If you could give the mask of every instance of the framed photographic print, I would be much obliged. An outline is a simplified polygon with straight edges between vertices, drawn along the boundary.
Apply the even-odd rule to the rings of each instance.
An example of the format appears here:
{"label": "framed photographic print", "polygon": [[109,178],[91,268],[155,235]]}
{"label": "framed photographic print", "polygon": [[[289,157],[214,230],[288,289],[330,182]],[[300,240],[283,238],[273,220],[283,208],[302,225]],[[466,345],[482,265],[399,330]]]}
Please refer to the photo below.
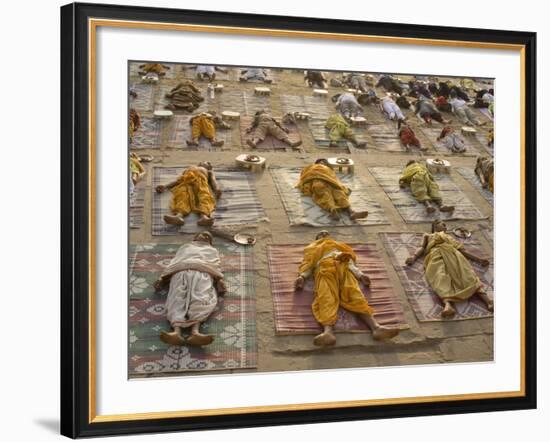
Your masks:
{"label": "framed photographic print", "polygon": [[70,437],[227,428],[536,408],[536,250],[536,180],[535,33],[71,3],[61,8],[62,198],[61,432]]}

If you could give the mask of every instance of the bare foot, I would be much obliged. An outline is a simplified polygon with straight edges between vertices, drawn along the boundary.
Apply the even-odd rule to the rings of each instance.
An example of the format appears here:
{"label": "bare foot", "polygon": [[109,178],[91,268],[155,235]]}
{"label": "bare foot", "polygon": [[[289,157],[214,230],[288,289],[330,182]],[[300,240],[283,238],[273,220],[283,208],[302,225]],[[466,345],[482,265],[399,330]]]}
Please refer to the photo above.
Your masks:
{"label": "bare foot", "polygon": [[354,220],[359,219],[367,218],[369,212],[365,210],[363,211],[350,211],[350,219]]}
{"label": "bare foot", "polygon": [[374,330],[373,333],[373,337],[375,340],[379,340],[390,339],[394,337],[399,333],[399,329],[393,328],[389,328],[384,326],[380,326]]}
{"label": "bare foot", "polygon": [[326,331],[316,336],[313,341],[314,345],[319,346],[331,346],[335,344],[336,342],[336,338],[332,332]]}
{"label": "bare foot", "polygon": [[452,212],[456,209],[455,208],[454,206],[449,206],[443,205],[439,208],[441,212]]}
{"label": "bare foot", "polygon": [[329,212],[329,217],[332,219],[337,221],[340,220],[340,216],[337,209],[333,211]]}
{"label": "bare foot", "polygon": [[169,345],[180,346],[184,345],[186,341],[182,338],[180,334],[174,331],[170,332],[161,331],[160,333],[160,337],[161,341]]}
{"label": "bare foot", "polygon": [[451,318],[455,316],[456,312],[456,311],[452,305],[451,304],[447,304],[441,314],[442,317],[445,318]]}
{"label": "bare foot", "polygon": [[254,141],[250,139],[247,139],[246,142],[248,146],[254,149],[257,147],[256,143],[254,143]]}
{"label": "bare foot", "polygon": [[195,333],[186,338],[185,341],[184,341],[186,345],[195,346],[203,346],[208,345],[212,343],[214,339],[214,337],[210,335],[206,335],[199,333]]}
{"label": "bare foot", "polygon": [[187,140],[186,142],[187,146],[191,147],[195,147],[198,146],[198,142],[191,140]]}
{"label": "bare foot", "polygon": [[214,222],[214,221],[212,218],[204,216],[203,216],[197,221],[197,225],[202,226],[212,226]]}
{"label": "bare foot", "polygon": [[176,225],[181,226],[185,224],[185,223],[184,219],[180,216],[172,215],[166,215],[163,217],[165,224]]}
{"label": "bare foot", "polygon": [[427,207],[426,205],[426,210],[428,214],[434,213],[436,209],[433,206],[429,205]]}
{"label": "bare foot", "polygon": [[216,147],[223,146],[224,144],[224,140],[213,140],[212,142],[211,140],[211,145]]}

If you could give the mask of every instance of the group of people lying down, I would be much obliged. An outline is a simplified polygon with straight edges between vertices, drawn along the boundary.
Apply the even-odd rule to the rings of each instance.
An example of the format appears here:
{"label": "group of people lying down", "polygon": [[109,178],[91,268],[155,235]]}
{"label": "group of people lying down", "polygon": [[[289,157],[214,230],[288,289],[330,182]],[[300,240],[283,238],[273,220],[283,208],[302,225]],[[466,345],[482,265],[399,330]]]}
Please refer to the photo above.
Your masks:
{"label": "group of people lying down", "polygon": [[[313,338],[315,346],[333,346],[337,341],[333,330],[338,318],[338,309],[342,308],[357,315],[372,332],[373,338],[377,340],[391,339],[399,333],[399,329],[380,325],[375,318],[375,312],[365,297],[364,290],[375,290],[368,275],[359,269],[356,255],[352,247],[331,237],[329,231],[323,230],[317,234],[314,240],[305,247],[302,261],[297,271],[294,287],[297,294],[302,291],[308,278],[314,278],[314,298],[311,308],[314,317],[323,331]],[[165,306],[167,318],[172,330],[160,332],[160,339],[170,345],[206,346],[213,342],[214,336],[201,333],[200,325],[205,322],[216,308],[219,296],[223,296],[227,291],[218,250],[214,247],[212,233],[205,231],[195,235],[193,241],[182,245],[155,283],[155,291],[168,290]],[[423,257],[426,281],[441,300],[444,306],[442,316],[449,319],[456,314],[454,303],[466,300],[477,295],[486,305],[489,311],[493,311],[493,302],[486,293],[483,285],[469,262],[475,262],[482,266],[489,266],[489,261],[466,250],[463,244],[448,235],[445,223],[439,220],[432,223],[432,232],[424,235],[418,249],[403,263],[410,266]],[[190,328],[189,332],[184,335],[184,329]]]}
{"label": "group of people lying down", "polygon": [[[479,120],[472,109],[486,107],[493,111],[494,101],[494,92],[492,88],[475,90],[473,80],[461,79],[461,86],[450,81],[430,82],[418,78],[405,83],[390,75],[379,75],[377,83],[373,75],[356,73],[343,74],[341,80],[334,77],[330,83],[352,88],[332,96],[335,112],[327,118],[325,125],[331,146],[337,146],[340,141],[349,141],[359,148],[366,148],[366,142],[358,140],[352,124],[355,118],[362,116],[366,106],[374,105],[390,120],[397,122],[398,135],[402,145],[408,150],[414,148],[425,150],[403,112],[411,108],[424,124],[429,125],[436,121],[444,126],[438,140],[453,153],[465,152],[465,140],[449,126],[452,120],[444,118],[442,112],[453,113],[463,125],[482,126],[486,123]],[[271,136],[294,148],[299,146],[302,142],[290,140],[287,127],[265,110],[260,109],[254,115],[254,121],[246,130],[246,144],[254,149],[267,137]],[[186,79],[174,86],[165,96],[170,101],[165,108],[177,111],[195,112],[204,100],[203,92],[192,80]],[[192,127],[192,137],[186,144],[196,146],[201,136],[209,140],[213,146],[220,146],[224,143],[216,137],[216,130],[230,128],[212,109],[195,115],[189,120]],[[271,83],[267,69],[247,68],[241,71],[240,81],[256,80]],[[217,71],[227,72],[223,67],[200,65],[195,67],[197,79],[213,81]],[[328,80],[321,71],[305,71],[306,84],[325,88]],[[163,76],[170,67],[156,63],[140,65],[141,73],[152,73]],[[130,140],[140,126],[139,115],[134,108],[130,110]],[[385,89],[385,95],[379,97],[374,87]],[[492,134],[488,135],[487,145],[492,145]]]}
{"label": "group of people lying down", "polygon": [[[171,214],[163,216],[164,222],[171,225],[181,226],[185,224],[185,218],[192,213],[198,214],[197,225],[206,227],[214,224],[213,214],[222,191],[210,162],[201,162],[196,165],[187,167],[176,180],[156,187],[156,193],[171,192],[170,207]],[[326,158],[321,158],[302,169],[299,179],[295,186],[304,197],[308,197],[332,219],[338,220],[345,214],[352,220],[368,218],[368,211],[355,209],[350,202],[351,189],[344,185]],[[398,183],[401,189],[409,189],[416,201],[424,206],[427,213],[434,213],[437,209],[441,212],[454,212],[455,206],[444,203],[436,178],[422,161],[410,160],[406,164],[399,178]],[[478,177],[483,188],[494,191],[494,168],[493,159],[486,157],[478,157],[474,171]],[[141,179],[142,175],[135,171],[137,155],[133,154],[131,161],[132,179]]]}
{"label": "group of people lying down", "polygon": [[[315,295],[311,312],[323,330],[313,341],[318,346],[334,346],[336,339],[333,330],[340,307],[356,314],[372,330],[374,339],[390,339],[398,334],[398,329],[381,326],[374,317],[374,311],[365,297],[361,287],[370,289],[370,279],[357,266],[355,253],[351,247],[332,238],[328,231],[321,231],[304,250],[304,256],[294,284],[297,291],[303,290],[306,278],[313,277]],[[218,296],[223,295],[227,289],[221,268],[219,253],[213,245],[213,236],[207,230],[196,235],[193,241],[180,247],[170,264],[160,276],[155,286],[159,290],[164,286],[169,287],[166,305],[167,317],[173,329],[161,332],[160,339],[171,345],[190,345],[201,346],[210,344],[215,337],[200,333],[200,324],[206,321],[217,305]],[[432,232],[424,236],[418,250],[404,263],[410,265],[423,256],[426,280],[444,304],[442,315],[448,319],[456,313],[453,304],[477,294],[486,304],[488,309],[492,311],[493,305],[468,260],[487,266],[489,261],[465,250],[464,246],[446,233],[447,228],[444,222],[437,220],[432,223]],[[164,221],[169,224],[184,225],[187,214],[198,213],[197,225],[210,227],[214,222],[212,215],[222,192],[210,163],[202,162],[197,165],[186,168],[175,181],[157,186],[156,192],[170,191],[172,195],[170,203],[171,215],[164,215]],[[368,211],[358,211],[351,207],[349,199],[350,191],[340,180],[326,159],[320,159],[303,169],[296,187],[304,196],[309,197],[332,217],[337,218],[344,214],[353,220],[367,218]],[[437,183],[424,164],[411,160],[403,171],[398,183],[403,187],[410,187],[413,195],[431,213],[437,208],[443,212],[453,211],[455,207],[443,205]],[[486,159],[479,159],[475,169],[487,170]],[[492,191],[493,178],[482,178]],[[186,337],[183,333],[184,328],[191,328]]]}

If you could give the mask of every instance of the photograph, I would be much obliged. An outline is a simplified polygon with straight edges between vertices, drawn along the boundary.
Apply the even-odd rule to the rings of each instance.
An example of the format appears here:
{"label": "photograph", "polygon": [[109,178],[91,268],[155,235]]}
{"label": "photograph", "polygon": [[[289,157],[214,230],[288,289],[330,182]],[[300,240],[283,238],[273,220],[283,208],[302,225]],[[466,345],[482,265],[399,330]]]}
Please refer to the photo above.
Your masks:
{"label": "photograph", "polygon": [[144,60],[128,61],[129,205],[128,378],[264,372],[492,361],[496,296],[493,287],[493,214],[495,140],[492,132],[498,98],[493,78],[454,77],[423,73],[383,73],[196,64],[177,59],[168,61]]}
{"label": "photograph", "polygon": [[288,425],[536,408],[536,250],[529,245],[536,244],[536,33],[322,18],[74,3],[61,8],[61,217],[61,434],[73,437]]}

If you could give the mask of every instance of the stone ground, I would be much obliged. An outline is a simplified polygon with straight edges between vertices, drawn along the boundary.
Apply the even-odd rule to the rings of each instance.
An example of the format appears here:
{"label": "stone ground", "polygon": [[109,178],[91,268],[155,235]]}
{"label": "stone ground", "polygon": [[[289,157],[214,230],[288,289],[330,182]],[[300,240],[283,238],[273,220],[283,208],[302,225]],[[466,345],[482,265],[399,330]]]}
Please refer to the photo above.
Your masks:
{"label": "stone ground", "polygon": [[[261,224],[256,230],[257,240],[254,251],[256,274],[258,365],[256,371],[276,371],[447,363],[487,361],[493,360],[493,318],[443,322],[419,322],[408,301],[402,286],[377,233],[382,232],[425,232],[430,230],[430,224],[406,224],[381,188],[365,168],[375,166],[404,166],[408,159],[420,157],[412,153],[387,153],[367,148],[367,152],[357,152],[347,156],[355,161],[355,169],[376,192],[371,195],[382,205],[390,224],[379,226],[351,226],[330,228],[334,237],[345,242],[369,241],[377,243],[398,297],[403,307],[406,320],[410,328],[401,332],[392,342],[381,343],[373,340],[369,333],[338,333],[336,346],[328,349],[318,348],[312,344],[312,335],[275,336],[273,306],[268,273],[267,246],[271,244],[297,243],[302,244],[312,240],[320,228],[303,226],[289,226],[289,222],[271,175],[268,171],[256,175],[256,188],[270,222]],[[161,149],[140,149],[138,153],[148,153],[156,157],[150,166],[174,166],[196,163],[201,160],[210,161],[214,167],[234,164],[234,159],[239,153],[252,151],[240,141],[238,125],[233,124],[232,144],[229,150],[219,152],[195,151],[167,147],[169,125],[163,127]],[[304,122],[300,122],[299,127],[303,142],[303,152],[266,152],[260,154],[267,158],[268,165],[305,166],[320,157],[326,157],[331,150],[317,148]],[[281,94],[312,95],[312,90],[304,85],[302,71],[276,70],[277,82],[270,85],[273,116],[280,117],[283,113],[279,98]],[[191,235],[155,236],[151,235],[152,173],[145,177],[146,191],[143,226],[130,232],[131,244],[184,242],[191,240]],[[451,174],[453,179],[488,219],[481,221],[456,221],[447,223],[450,229],[460,225],[473,231],[492,226],[493,208],[471,184],[453,169]],[[430,151],[424,156],[450,159],[453,167],[474,167],[475,158]],[[251,94],[258,84],[245,84],[234,81],[217,81],[225,86],[224,93],[233,90],[248,90]],[[185,77],[180,66],[176,66],[175,77],[160,80],[161,86],[170,85]],[[378,109],[371,107],[367,113],[367,119],[380,118]],[[493,253],[489,242],[483,236],[481,240],[488,257]],[[422,123],[409,111],[411,125],[417,129]],[[433,148],[430,142],[416,129],[422,143]],[[156,90],[155,109],[163,108],[159,103],[160,93]],[[341,88],[329,88],[329,96],[342,92]],[[137,76],[131,75],[130,84],[140,81]],[[206,82],[198,84],[206,93]],[[477,141],[479,152],[485,151]],[[385,92],[377,90],[379,97]],[[460,128],[455,118],[454,126]],[[437,122],[434,127],[441,128]]]}

